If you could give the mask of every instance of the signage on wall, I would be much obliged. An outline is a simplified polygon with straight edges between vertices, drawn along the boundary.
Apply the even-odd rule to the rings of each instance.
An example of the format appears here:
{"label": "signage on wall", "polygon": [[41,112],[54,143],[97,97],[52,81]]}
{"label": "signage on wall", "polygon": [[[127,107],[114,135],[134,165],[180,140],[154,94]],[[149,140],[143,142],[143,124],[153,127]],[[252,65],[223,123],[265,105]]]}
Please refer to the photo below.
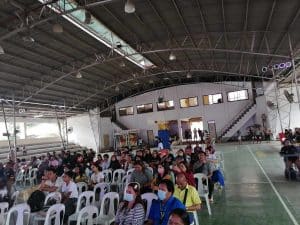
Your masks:
{"label": "signage on wall", "polygon": [[289,60],[288,62],[278,63],[279,64],[270,65],[262,67],[262,72],[266,72],[273,69],[273,70],[277,70],[284,69],[292,67],[292,64]]}

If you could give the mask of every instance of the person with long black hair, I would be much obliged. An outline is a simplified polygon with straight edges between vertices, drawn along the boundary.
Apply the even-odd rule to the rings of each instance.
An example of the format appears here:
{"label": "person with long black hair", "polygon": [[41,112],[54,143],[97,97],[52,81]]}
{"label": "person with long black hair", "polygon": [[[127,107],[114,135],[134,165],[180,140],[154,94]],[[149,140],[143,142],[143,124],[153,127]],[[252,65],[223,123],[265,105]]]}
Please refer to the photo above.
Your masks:
{"label": "person with long black hair", "polygon": [[124,195],[124,201],[120,203],[119,207],[117,211],[115,221],[115,225],[142,225],[144,224],[145,214],[145,210],[144,206],[143,201],[140,194],[139,184],[135,182],[133,182],[128,184]]}

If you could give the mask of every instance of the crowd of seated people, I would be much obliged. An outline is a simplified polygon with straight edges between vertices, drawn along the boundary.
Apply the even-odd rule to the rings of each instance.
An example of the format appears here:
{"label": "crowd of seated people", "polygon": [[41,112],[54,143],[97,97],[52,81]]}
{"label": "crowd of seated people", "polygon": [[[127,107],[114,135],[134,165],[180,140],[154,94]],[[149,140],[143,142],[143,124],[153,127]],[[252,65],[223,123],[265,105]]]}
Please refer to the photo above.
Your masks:
{"label": "crowd of seated people", "polygon": [[[150,148],[140,149],[135,152],[127,148],[118,150],[111,154],[97,154],[92,150],[85,151],[78,153],[71,153],[68,151],[61,151],[59,154],[54,152],[38,158],[33,156],[30,162],[19,161],[19,166],[24,169],[33,168],[38,168],[38,177],[40,182],[38,190],[46,195],[51,192],[62,192],[62,202],[66,206],[65,221],[74,212],[79,193],[76,187],[76,183],[81,182],[87,183],[90,190],[93,190],[96,184],[106,182],[106,178],[103,170],[109,170],[114,171],[121,168],[125,171],[132,170],[127,188],[123,197],[123,202],[120,203],[115,220],[116,224],[144,224],[145,208],[140,198],[141,194],[148,193],[154,193],[158,196],[158,200],[153,202],[147,222],[147,224],[159,224],[164,225],[176,223],[178,216],[183,215],[186,211],[190,221],[193,221],[193,217],[192,212],[201,209],[201,201],[198,195],[194,173],[203,173],[207,178],[208,183],[203,179],[203,183],[208,186],[210,202],[213,198],[214,181],[212,177],[214,171],[215,149],[211,146],[207,146],[204,151],[197,143],[194,149],[190,144],[184,149],[173,152],[165,149],[160,151],[155,150],[151,151]],[[0,178],[3,170],[0,165]],[[185,224],[184,219],[177,223]],[[5,170],[9,169],[8,165]]]}

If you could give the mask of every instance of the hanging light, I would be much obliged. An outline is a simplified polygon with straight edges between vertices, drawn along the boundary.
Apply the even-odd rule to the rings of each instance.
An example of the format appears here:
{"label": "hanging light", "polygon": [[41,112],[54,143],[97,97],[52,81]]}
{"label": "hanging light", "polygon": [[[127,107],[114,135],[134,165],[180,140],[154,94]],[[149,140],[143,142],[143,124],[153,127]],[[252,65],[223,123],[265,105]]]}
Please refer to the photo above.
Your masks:
{"label": "hanging light", "polygon": [[115,87],[115,91],[118,92],[120,91],[120,89],[118,85]]}
{"label": "hanging light", "polygon": [[62,25],[61,25],[58,23],[57,23],[53,25],[52,30],[54,33],[63,33],[63,29]]}
{"label": "hanging light", "polygon": [[135,11],[135,5],[133,1],[134,0],[127,0],[125,4],[125,5],[124,9],[126,13],[134,13]]}
{"label": "hanging light", "polygon": [[123,62],[120,62],[119,66],[121,67],[125,67],[126,66],[125,62],[121,61]]}
{"label": "hanging light", "polygon": [[5,52],[2,46],[0,44],[0,55],[3,54],[5,54]]}
{"label": "hanging light", "polygon": [[152,84],[155,82],[153,80],[149,80],[149,83]]}
{"label": "hanging light", "polygon": [[25,35],[27,36],[23,36],[22,39],[24,42],[28,42],[32,43],[35,42],[34,38],[29,35]]}
{"label": "hanging light", "polygon": [[75,77],[79,79],[82,78],[82,73],[81,75],[80,71],[78,71],[75,76]]}
{"label": "hanging light", "polygon": [[176,56],[172,51],[169,56],[169,60],[172,61],[176,60]]}
{"label": "hanging light", "polygon": [[186,74],[186,78],[190,79],[191,77],[192,79],[192,74],[189,72]]}

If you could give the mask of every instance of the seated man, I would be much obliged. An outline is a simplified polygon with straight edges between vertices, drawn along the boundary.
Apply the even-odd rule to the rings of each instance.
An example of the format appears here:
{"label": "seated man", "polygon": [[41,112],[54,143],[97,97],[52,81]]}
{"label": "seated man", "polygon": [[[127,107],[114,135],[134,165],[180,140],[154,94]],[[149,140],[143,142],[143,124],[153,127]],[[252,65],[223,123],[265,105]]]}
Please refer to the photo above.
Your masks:
{"label": "seated man", "polygon": [[189,212],[190,218],[190,223],[192,223],[194,219],[193,216],[192,211],[196,211],[200,209],[201,207],[201,201],[198,192],[194,186],[188,185],[187,180],[184,174],[182,173],[181,173],[176,176],[176,184],[174,193],[174,197],[178,198],[185,206],[187,211]]}
{"label": "seated man", "polygon": [[61,190],[62,182],[63,182],[61,178],[57,177],[56,171],[55,168],[48,168],[46,172],[46,176],[42,177],[42,181],[40,185],[39,190],[45,192],[43,193],[47,194],[50,192],[54,192],[59,191]]}
{"label": "seated man", "polygon": [[172,211],[177,208],[185,209],[185,207],[182,202],[175,197],[173,196],[174,190],[174,185],[172,181],[165,179],[160,182],[159,186],[158,195],[159,200],[153,200],[150,210],[150,211],[146,225],[167,225],[168,223],[168,219]]}
{"label": "seated man", "polygon": [[214,184],[212,180],[213,170],[214,170],[213,165],[213,164],[207,161],[206,154],[205,152],[200,152],[199,155],[199,161],[196,162],[193,166],[193,172],[196,173],[203,173],[208,179],[208,184],[206,184],[206,180],[204,183],[203,181],[203,184],[208,185],[209,194],[208,196],[211,202],[213,201],[213,196],[212,196],[214,188]]}
{"label": "seated man", "polygon": [[300,172],[300,166],[299,153],[297,152],[297,148],[293,145],[291,144],[290,140],[286,139],[283,143],[284,146],[281,148],[280,155],[282,155],[284,158],[285,166],[285,170],[288,171],[292,168],[292,164],[294,163],[297,167]]}

